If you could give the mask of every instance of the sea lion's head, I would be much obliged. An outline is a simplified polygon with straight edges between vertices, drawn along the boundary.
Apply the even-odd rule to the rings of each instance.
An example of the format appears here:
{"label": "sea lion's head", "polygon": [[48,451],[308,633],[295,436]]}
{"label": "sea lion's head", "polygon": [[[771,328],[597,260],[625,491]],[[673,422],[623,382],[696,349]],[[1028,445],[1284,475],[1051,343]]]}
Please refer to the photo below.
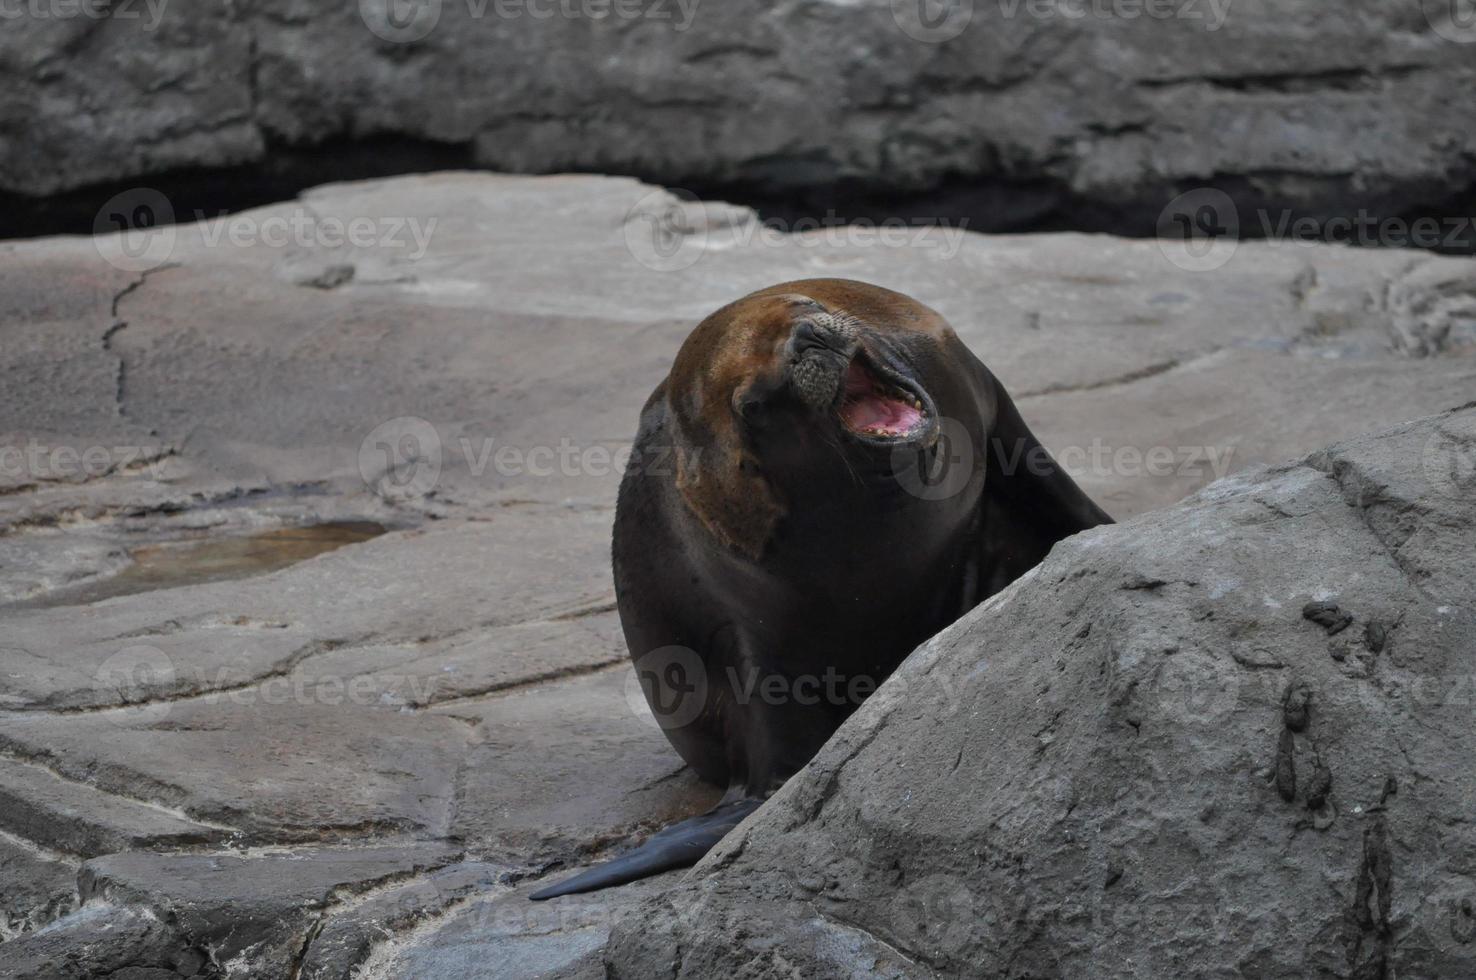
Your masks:
{"label": "sea lion's head", "polygon": [[809,280],[772,286],[716,311],[696,328],[680,350],[667,382],[666,394],[682,447],[677,484],[689,507],[723,543],[757,558],[784,514],[812,498],[870,485],[879,493],[896,489],[895,470],[910,454],[927,452],[938,440],[943,418],[964,419],[968,430],[983,436],[992,399],[959,357],[964,348],[938,313],[899,293],[847,280]]}

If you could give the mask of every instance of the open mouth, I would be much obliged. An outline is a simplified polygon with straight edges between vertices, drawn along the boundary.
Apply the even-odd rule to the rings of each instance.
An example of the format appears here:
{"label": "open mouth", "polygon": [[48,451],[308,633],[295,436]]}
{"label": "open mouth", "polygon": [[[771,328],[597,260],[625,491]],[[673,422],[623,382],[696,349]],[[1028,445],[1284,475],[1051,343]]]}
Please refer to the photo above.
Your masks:
{"label": "open mouth", "polygon": [[916,435],[926,428],[928,417],[921,398],[873,370],[858,356],[850,361],[844,381],[844,389],[838,410],[841,423],[852,433],[873,439],[896,440]]}

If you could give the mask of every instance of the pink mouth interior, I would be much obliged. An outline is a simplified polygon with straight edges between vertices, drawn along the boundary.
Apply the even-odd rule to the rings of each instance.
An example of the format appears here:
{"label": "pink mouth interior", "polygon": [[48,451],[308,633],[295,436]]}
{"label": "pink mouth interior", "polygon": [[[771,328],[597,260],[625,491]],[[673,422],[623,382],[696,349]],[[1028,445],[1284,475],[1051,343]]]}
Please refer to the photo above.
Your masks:
{"label": "pink mouth interior", "polygon": [[865,368],[859,359],[851,362],[846,376],[844,396],[840,409],[841,419],[847,428],[860,434],[889,437],[906,435],[921,425],[925,417],[921,409],[911,404],[912,396],[890,388]]}

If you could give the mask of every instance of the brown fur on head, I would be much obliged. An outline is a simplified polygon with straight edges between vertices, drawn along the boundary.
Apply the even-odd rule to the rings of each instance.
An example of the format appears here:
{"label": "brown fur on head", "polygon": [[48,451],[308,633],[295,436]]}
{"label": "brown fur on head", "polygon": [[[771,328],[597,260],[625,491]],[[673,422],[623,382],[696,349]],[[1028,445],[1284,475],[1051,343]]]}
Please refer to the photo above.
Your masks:
{"label": "brown fur on head", "polygon": [[783,355],[798,310],[821,311],[811,300],[795,294],[745,298],[716,311],[700,323],[680,349],[667,382],[667,396],[677,430],[688,451],[678,454],[677,486],[688,506],[720,542],[757,559],[785,510],[745,440],[739,422],[743,397],[760,378],[776,384],[785,368]]}
{"label": "brown fur on head", "polygon": [[[741,418],[747,395],[786,383],[788,345],[796,326],[807,318],[836,335],[854,340],[859,322],[875,330],[925,333],[940,342],[951,331],[936,313],[904,295],[864,283],[846,280],[820,279],[784,283],[753,293],[714,312],[700,323],[680,349],[666,384],[668,403],[685,452],[680,454],[676,485],[688,506],[721,543],[755,559],[760,556],[786,508],[745,439]],[[802,360],[793,365],[791,381],[798,396],[817,410],[835,398],[837,380],[833,372],[813,371]]]}

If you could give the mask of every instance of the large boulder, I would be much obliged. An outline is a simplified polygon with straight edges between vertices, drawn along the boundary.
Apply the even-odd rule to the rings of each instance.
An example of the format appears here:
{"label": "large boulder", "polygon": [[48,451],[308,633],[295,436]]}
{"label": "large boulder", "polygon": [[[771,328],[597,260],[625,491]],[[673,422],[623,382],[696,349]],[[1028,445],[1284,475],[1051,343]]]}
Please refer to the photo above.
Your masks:
{"label": "large boulder", "polygon": [[[334,140],[337,165],[346,140],[373,138],[366,156],[396,152],[396,138],[456,149],[465,162],[509,171],[616,171],[699,188],[734,184],[783,195],[825,190],[838,182],[885,193],[958,187],[969,210],[1010,224],[1040,220],[1073,227],[1125,211],[1146,229],[1178,190],[1214,182],[1244,202],[1394,214],[1447,201],[1476,178],[1473,33],[1451,0],[1325,6],[1308,0],[1079,0],[964,0],[941,5],[914,0],[803,0],[793,3],[595,0],[264,0],[247,4],[139,3],[51,4],[49,14],[7,19],[0,41],[0,189],[38,195],[180,168],[254,163]],[[1245,213],[1241,225],[1259,231],[1261,217]]]}
{"label": "large boulder", "polygon": [[1476,728],[1472,724],[1472,680],[1476,675],[1476,407],[1222,481],[1177,506],[1068,539],[1035,570],[917,651],[802,772],[677,887],[622,922],[608,952],[609,975],[623,978],[932,976],[1009,977],[1458,977],[1476,973]]}

